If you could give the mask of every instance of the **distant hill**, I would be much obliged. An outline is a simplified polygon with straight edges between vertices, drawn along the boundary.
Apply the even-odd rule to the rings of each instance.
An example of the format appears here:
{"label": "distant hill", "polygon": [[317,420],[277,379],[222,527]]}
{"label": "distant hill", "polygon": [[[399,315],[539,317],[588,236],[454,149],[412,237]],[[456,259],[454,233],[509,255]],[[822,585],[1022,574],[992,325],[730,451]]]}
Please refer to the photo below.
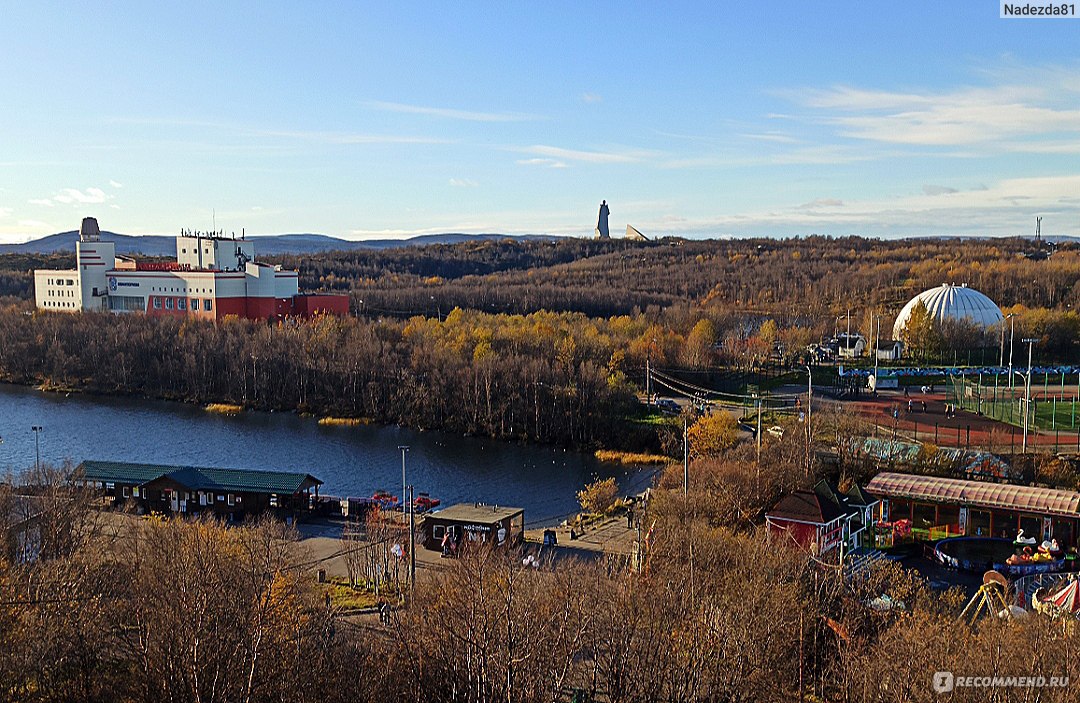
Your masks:
{"label": "distant hill", "polygon": [[[551,235],[530,234],[526,235],[448,233],[423,235],[406,239],[385,239],[354,241],[318,234],[251,235],[247,238],[257,242],[257,254],[269,256],[281,254],[308,254],[339,250],[378,249],[439,244],[453,244],[471,241],[482,241],[512,239],[552,240],[557,238]],[[102,231],[102,240],[115,242],[117,254],[138,254],[148,256],[175,256],[175,236],[157,235],[134,236]],[[73,253],[78,236],[77,230],[50,235],[21,244],[0,244],[0,253]]]}

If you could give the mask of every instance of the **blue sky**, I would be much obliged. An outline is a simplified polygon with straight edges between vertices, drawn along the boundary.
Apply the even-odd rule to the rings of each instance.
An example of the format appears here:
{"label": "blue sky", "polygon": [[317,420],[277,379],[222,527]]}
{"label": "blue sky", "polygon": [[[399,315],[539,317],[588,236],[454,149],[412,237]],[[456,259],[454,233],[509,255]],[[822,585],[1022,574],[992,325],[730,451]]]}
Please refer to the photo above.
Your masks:
{"label": "blue sky", "polygon": [[1030,234],[1040,214],[1044,233],[1080,235],[1080,20],[1000,20],[998,0],[879,2],[606,3],[559,2],[417,3],[36,3],[0,1],[0,242],[76,228],[83,215],[97,216],[104,229],[141,235],[212,226],[251,233],[315,232],[356,239],[454,231],[590,235],[601,198],[609,201],[613,234],[629,224],[652,236]]}

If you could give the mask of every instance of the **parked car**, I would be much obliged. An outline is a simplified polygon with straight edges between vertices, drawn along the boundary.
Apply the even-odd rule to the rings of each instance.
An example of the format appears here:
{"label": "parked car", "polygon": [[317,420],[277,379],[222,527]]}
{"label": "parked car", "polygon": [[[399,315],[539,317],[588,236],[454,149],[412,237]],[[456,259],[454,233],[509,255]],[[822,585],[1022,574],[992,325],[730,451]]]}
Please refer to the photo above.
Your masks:
{"label": "parked car", "polygon": [[657,408],[666,413],[673,414],[680,414],[681,409],[677,402],[669,398],[661,398],[656,401]]}

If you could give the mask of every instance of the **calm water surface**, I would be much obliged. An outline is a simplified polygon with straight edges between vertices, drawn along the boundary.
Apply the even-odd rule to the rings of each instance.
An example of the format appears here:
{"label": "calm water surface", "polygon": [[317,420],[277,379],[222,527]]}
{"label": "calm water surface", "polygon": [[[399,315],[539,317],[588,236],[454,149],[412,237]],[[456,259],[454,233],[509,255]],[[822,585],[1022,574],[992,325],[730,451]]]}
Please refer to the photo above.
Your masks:
{"label": "calm water surface", "polygon": [[31,427],[40,425],[40,460],[55,463],[93,459],[200,466],[309,472],[325,482],[321,493],[342,496],[369,496],[379,488],[401,493],[401,455],[398,445],[408,445],[407,465],[410,483],[447,503],[478,501],[523,507],[528,524],[552,522],[576,510],[576,491],[595,477],[615,476],[625,493],[643,490],[653,473],[601,464],[590,455],[556,449],[389,426],[320,427],[315,419],[288,413],[244,412],[234,418],[206,412],[199,406],[165,401],[44,393],[31,388],[0,384],[0,472],[25,470],[35,463],[35,437]]}

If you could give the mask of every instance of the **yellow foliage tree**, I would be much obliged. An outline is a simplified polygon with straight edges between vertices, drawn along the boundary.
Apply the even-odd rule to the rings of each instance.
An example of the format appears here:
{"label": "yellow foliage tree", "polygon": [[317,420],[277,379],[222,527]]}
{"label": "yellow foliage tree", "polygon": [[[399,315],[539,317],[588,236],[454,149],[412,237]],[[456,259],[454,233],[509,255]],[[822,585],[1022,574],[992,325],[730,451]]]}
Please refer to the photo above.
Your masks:
{"label": "yellow foliage tree", "polygon": [[590,483],[582,490],[577,493],[578,500],[583,510],[592,513],[603,513],[608,511],[614,504],[618,494],[618,488],[614,478],[608,478]]}
{"label": "yellow foliage tree", "polygon": [[689,453],[695,457],[717,456],[725,450],[733,446],[738,440],[739,431],[737,422],[734,417],[725,412],[715,412],[696,421],[688,430]]}

